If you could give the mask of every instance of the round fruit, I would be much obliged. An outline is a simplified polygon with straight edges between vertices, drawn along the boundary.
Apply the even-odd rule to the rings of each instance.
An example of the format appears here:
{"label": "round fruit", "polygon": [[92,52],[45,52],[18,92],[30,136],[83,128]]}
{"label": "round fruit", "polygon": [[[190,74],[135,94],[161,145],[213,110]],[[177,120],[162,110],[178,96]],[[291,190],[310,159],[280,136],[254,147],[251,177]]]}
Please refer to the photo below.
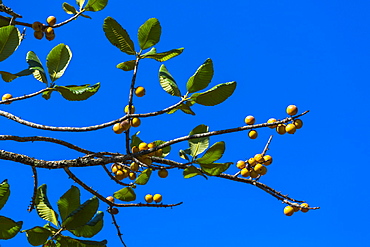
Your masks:
{"label": "round fruit", "polygon": [[297,106],[293,105],[289,105],[286,109],[287,114],[292,116],[297,114],[298,113],[298,109]]}
{"label": "round fruit", "polygon": [[135,180],[136,178],[136,173],[134,172],[129,172],[128,176],[130,180]]}
{"label": "round fruit", "polygon": [[[12,95],[7,93],[8,94],[4,94],[2,97],[2,101],[7,100],[12,98]],[[9,103],[5,103],[5,104],[9,104],[12,102],[7,102]]]}
{"label": "round fruit", "polygon": [[121,122],[120,125],[120,126],[123,130],[124,131],[128,130],[130,127],[130,122],[127,120],[125,120]]}
{"label": "round fruit", "polygon": [[134,118],[130,121],[132,122],[130,123],[132,127],[136,127],[140,126],[141,122],[142,121],[138,118]]}
{"label": "round fruit", "polygon": [[148,145],[148,149],[154,148],[156,146],[155,143],[149,143]]}
{"label": "round fruit", "polygon": [[272,157],[270,155],[266,155],[262,158],[264,158],[264,160],[263,164],[266,166],[270,165],[272,162]]}
{"label": "round fruit", "polygon": [[286,206],[284,209],[284,214],[287,216],[292,216],[294,213],[294,208],[291,206]]}
{"label": "round fruit", "polygon": [[144,142],[140,143],[138,147],[140,151],[147,150],[148,148],[148,144]]}
{"label": "round fruit", "polygon": [[254,157],[255,160],[259,163],[263,163],[264,161],[263,155],[261,154],[256,154]]}
{"label": "round fruit", "polygon": [[135,95],[138,97],[143,97],[145,95],[145,91],[146,92],[144,87],[140,86],[136,88],[135,91]]}
{"label": "round fruit", "polygon": [[295,206],[293,206],[294,212],[297,212],[301,209],[299,207]]}
{"label": "round fruit", "polygon": [[303,124],[303,121],[300,119],[295,119],[294,122],[293,122],[296,127],[296,129],[298,129],[302,128]]}
{"label": "round fruit", "polygon": [[110,196],[106,197],[106,201],[107,200],[111,202],[114,203],[114,197],[113,196]]}
{"label": "round fruit", "polygon": [[46,21],[48,24],[48,25],[53,26],[56,24],[56,17],[54,16],[49,16]]}
{"label": "round fruit", "polygon": [[158,194],[156,194],[153,196],[153,200],[157,203],[160,203],[162,200],[162,195]]}
{"label": "round fruit", "polygon": [[54,39],[55,37],[54,29],[51,27],[47,27],[45,31],[46,37],[49,41]]}
{"label": "round fruit", "polygon": [[257,164],[254,168],[254,169],[257,173],[261,175],[265,175],[267,172],[267,168],[261,164]]}
{"label": "round fruit", "polygon": [[254,159],[256,158],[251,157],[253,158],[248,159],[248,164],[252,167],[258,162]]}
{"label": "round fruit", "polygon": [[113,130],[116,134],[120,134],[124,131],[122,127],[121,129],[120,123],[115,123],[117,124],[114,124],[112,128]]}
{"label": "round fruit", "polygon": [[[129,111],[129,105],[127,105],[124,109],[124,111],[127,115]],[[135,108],[132,104],[131,107],[130,114],[134,114],[135,110]]]}
{"label": "round fruit", "polygon": [[46,39],[49,41],[51,41],[55,38],[55,34],[50,34],[52,35],[46,35]]}
{"label": "round fruit", "polygon": [[259,175],[256,171],[252,169],[250,172],[250,176],[251,178],[255,178]]}
{"label": "round fruit", "polygon": [[37,39],[41,40],[43,38],[44,34],[42,31],[35,31],[34,33],[34,37]]}
{"label": "round fruit", "polygon": [[245,118],[245,123],[248,125],[253,125],[255,122],[255,118],[252,116],[250,115]]}
{"label": "round fruit", "polygon": [[44,25],[40,22],[37,21],[32,24],[32,29],[35,31],[42,31]]}
{"label": "round fruit", "polygon": [[160,169],[158,172],[158,176],[161,178],[166,178],[168,175],[168,171],[165,169]]}
{"label": "round fruit", "polygon": [[301,203],[303,204],[299,205],[306,208],[300,208],[301,211],[305,213],[309,211],[308,207],[310,206],[306,203]]}
{"label": "round fruit", "polygon": [[279,124],[276,128],[277,133],[282,135],[286,133],[286,128],[284,127],[287,127],[283,124]]}
{"label": "round fruit", "polygon": [[249,177],[250,175],[250,173],[248,169],[247,168],[243,168],[241,171],[241,175],[244,177]]}
{"label": "round fruit", "polygon": [[255,130],[250,130],[248,134],[249,138],[254,139],[256,139],[258,136],[258,132]]}
{"label": "round fruit", "polygon": [[164,156],[163,155],[163,150],[162,149],[158,149],[155,153],[155,156],[160,157]]}
{"label": "round fruit", "polygon": [[296,131],[296,126],[293,124],[288,124],[285,129],[286,129],[286,132],[290,134],[294,134]]}
{"label": "round fruit", "polygon": [[147,194],[144,198],[147,203],[149,203],[153,202],[153,196],[151,194]]}
{"label": "round fruit", "polygon": [[115,178],[118,180],[122,180],[128,176],[128,174],[127,170],[118,170],[115,174]]}
{"label": "round fruit", "polygon": [[119,210],[116,208],[110,208],[108,211],[109,213],[115,215],[119,213]]}
{"label": "round fruit", "polygon": [[132,162],[130,166],[130,170],[132,171],[136,171],[135,172],[139,170],[139,164],[135,163],[137,162]]}
{"label": "round fruit", "polygon": [[[266,122],[269,123],[273,123],[277,121],[275,118],[271,118]],[[272,125],[270,126],[268,127],[272,129],[275,128],[276,126],[277,125]]]}
{"label": "round fruit", "polygon": [[242,169],[246,167],[246,165],[245,161],[241,160],[239,160],[236,165],[238,167],[236,168]]}
{"label": "round fruit", "polygon": [[137,146],[133,146],[131,150],[132,153],[136,153],[140,151],[138,147]]}
{"label": "round fruit", "polygon": [[111,170],[114,174],[115,173],[119,170],[122,170],[122,165],[118,164],[114,164],[111,166]]}

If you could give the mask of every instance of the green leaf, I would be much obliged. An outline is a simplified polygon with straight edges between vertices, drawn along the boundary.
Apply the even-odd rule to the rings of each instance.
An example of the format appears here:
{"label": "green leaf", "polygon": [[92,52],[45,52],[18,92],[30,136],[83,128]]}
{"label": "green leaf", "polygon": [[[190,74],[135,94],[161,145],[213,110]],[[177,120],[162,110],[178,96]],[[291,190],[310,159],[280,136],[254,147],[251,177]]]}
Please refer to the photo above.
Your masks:
{"label": "green leaf", "polygon": [[103,218],[104,214],[102,211],[98,211],[97,213],[92,220],[91,220],[85,225],[81,227],[71,231],[75,236],[80,237],[90,238],[97,234],[102,229],[103,225]]}
{"label": "green leaf", "polygon": [[116,67],[119,69],[121,69],[125,71],[129,71],[134,70],[134,69],[136,62],[135,60],[131,60],[129,61],[123,62],[117,65]]}
{"label": "green leaf", "polygon": [[89,0],[86,5],[84,9],[87,11],[92,11],[94,12],[99,11],[105,8],[108,2],[108,0]]}
{"label": "green leaf", "polygon": [[72,185],[70,189],[61,196],[57,203],[59,212],[62,220],[63,221],[75,210],[80,206],[80,191],[77,187]]}
{"label": "green leaf", "polygon": [[148,169],[143,170],[140,175],[136,178],[135,183],[139,185],[145,185],[149,180],[152,173],[152,169],[148,168]]}
{"label": "green leaf", "polygon": [[179,150],[179,156],[183,159],[190,161],[190,158],[187,156],[190,155],[190,150],[189,148],[184,150]]}
{"label": "green leaf", "polygon": [[63,10],[68,14],[76,14],[78,11],[74,8],[76,7],[74,7],[69,4],[65,2],[62,4],[62,6]]}
{"label": "green leaf", "polygon": [[42,93],[42,97],[47,100],[50,99],[51,95],[51,94],[53,91],[51,88],[49,91],[45,91]]}
{"label": "green leaf", "polygon": [[135,146],[138,147],[138,145],[142,142],[143,142],[138,136],[138,134],[141,132],[139,131],[137,132],[131,136],[131,140],[130,147],[131,148]]}
{"label": "green leaf", "polygon": [[207,59],[197,70],[194,75],[190,77],[187,83],[186,88],[187,86],[187,91],[190,93],[196,92],[205,88],[208,86],[212,79],[214,71],[213,68],[213,63],[211,59]]}
{"label": "green leaf", "polygon": [[126,187],[117,191],[113,194],[114,198],[119,199],[117,200],[125,201],[127,202],[136,200],[136,195],[134,191],[131,187]]}
{"label": "green leaf", "polygon": [[161,26],[159,22],[156,18],[150,18],[141,26],[140,27],[138,31],[138,39],[140,47],[143,50],[147,49],[153,46],[159,42],[161,34]]}
{"label": "green leaf", "polygon": [[99,204],[99,200],[94,196],[85,202],[72,212],[67,217],[62,223],[62,227],[64,227],[68,230],[74,230],[80,227],[81,227],[90,221],[95,214],[98,208]]}
{"label": "green leaf", "polygon": [[13,52],[18,48],[18,47],[21,41],[21,36],[19,31],[15,26],[9,25],[11,26],[6,26],[0,27],[0,62],[4,60],[14,53]]}
{"label": "green leaf", "polygon": [[66,45],[64,44],[60,44],[56,46],[49,52],[49,53],[47,57],[47,66],[50,77],[52,82],[53,82],[60,78],[64,73],[71,59],[72,55],[70,48]]}
{"label": "green leaf", "polygon": [[0,239],[4,239],[4,240],[13,238],[20,230],[23,224],[23,222],[22,221],[16,222],[9,218],[2,216],[0,216]]}
{"label": "green leaf", "polygon": [[172,50],[160,53],[150,53],[152,54],[147,53],[142,55],[144,59],[145,58],[151,58],[157,61],[162,62],[167,61],[170,59],[179,55],[183,52],[184,48],[180,48],[176,49],[172,49]]}
{"label": "green leaf", "polygon": [[203,156],[203,157],[197,159],[196,162],[196,163],[201,164],[209,164],[220,159],[223,155],[225,150],[225,143],[222,141],[216,143],[209,148]]}
{"label": "green leaf", "polygon": [[6,82],[10,82],[19,77],[24,76],[30,75],[34,72],[33,71],[29,69],[25,69],[27,70],[24,70],[15,74],[9,73],[10,72],[0,71],[0,72],[2,79]]}
{"label": "green leaf", "polygon": [[125,29],[123,29],[119,23],[111,17],[107,17],[104,21],[103,28],[104,31],[106,36],[111,43],[122,51],[129,55],[135,55],[134,42],[130,39],[129,35]]}
{"label": "green leaf", "polygon": [[89,16],[84,14],[81,14],[81,16],[87,18],[91,19],[93,18]]}
{"label": "green leaf", "polygon": [[39,81],[48,84],[44,68],[36,54],[32,51],[29,51],[26,56],[26,60],[29,66],[29,70],[32,70],[33,72],[33,76]]}
{"label": "green leaf", "polygon": [[[190,151],[190,154],[193,158],[194,157],[198,155],[207,149],[209,145],[209,137],[204,137],[200,138],[197,138],[188,140],[191,153]],[[198,134],[205,133],[209,131],[209,127],[203,124],[201,124],[194,128],[189,134],[191,136],[195,134]]]}
{"label": "green leaf", "polygon": [[[52,240],[47,240],[43,246],[41,247],[57,247],[56,243]],[[59,245],[58,247],[60,247]]]}
{"label": "green leaf", "polygon": [[203,93],[196,93],[191,96],[191,100],[199,104],[207,106],[213,106],[221,103],[226,100],[226,99],[232,95],[236,87],[236,82],[234,81],[230,82],[219,84]]}
{"label": "green leaf", "polygon": [[180,110],[187,114],[193,115],[197,115],[191,110],[190,106],[191,107],[193,104],[195,104],[189,101],[185,102],[187,103],[182,103],[179,107]]}
{"label": "green leaf", "polygon": [[35,202],[36,210],[39,216],[43,219],[48,221],[52,223],[56,226],[58,226],[58,217],[57,213],[53,210],[51,204],[50,204],[46,194],[47,190],[47,186],[48,185],[44,184],[37,188],[37,194],[36,192]]}
{"label": "green leaf", "polygon": [[231,162],[227,162],[229,163],[220,163],[204,164],[200,164],[201,166],[202,171],[209,175],[213,176],[218,175],[225,171],[229,168],[231,164],[234,164]]}
{"label": "green leaf", "polygon": [[42,227],[37,226],[33,228],[30,228],[32,229],[22,231],[22,232],[26,232],[28,242],[33,246],[37,246],[41,245],[45,243],[49,237],[53,235],[52,232],[47,229]]}
{"label": "green leaf", "polygon": [[106,247],[107,241],[105,240],[99,242],[97,241],[81,240],[72,238],[67,236],[59,235],[57,238],[58,243],[59,243],[58,247],[95,247],[97,246]]}
{"label": "green leaf", "polygon": [[6,26],[10,26],[9,25],[11,18],[7,17],[2,16],[4,17],[2,18],[0,18],[0,27]]}
{"label": "green leaf", "polygon": [[181,97],[181,94],[179,89],[174,79],[165,66],[165,65],[162,64],[159,70],[159,79],[161,87],[168,93],[173,96],[177,96]]}
{"label": "green leaf", "polygon": [[85,1],[86,0],[76,0],[76,4],[78,5],[81,10],[83,5],[84,5]]}
{"label": "green leaf", "polygon": [[184,178],[191,178],[195,176],[199,175],[203,176],[202,172],[198,170],[195,166],[190,166],[185,169],[184,168],[183,174]]}
{"label": "green leaf", "polygon": [[52,88],[48,88],[48,91],[57,91],[66,99],[70,101],[78,101],[85,100],[92,96],[93,95],[98,91],[100,87],[100,83],[93,84],[95,85],[90,86],[90,84],[87,84],[79,86],[75,85],[63,86],[57,86],[57,85]]}
{"label": "green leaf", "polygon": [[0,208],[1,210],[6,203],[10,194],[10,186],[7,181],[8,180],[4,180],[0,185]]}
{"label": "green leaf", "polygon": [[[171,146],[167,146],[163,148],[162,149],[162,158],[167,156],[167,154],[168,156],[171,150]],[[153,142],[156,145],[154,146],[158,146],[166,142],[162,140],[157,140]]]}

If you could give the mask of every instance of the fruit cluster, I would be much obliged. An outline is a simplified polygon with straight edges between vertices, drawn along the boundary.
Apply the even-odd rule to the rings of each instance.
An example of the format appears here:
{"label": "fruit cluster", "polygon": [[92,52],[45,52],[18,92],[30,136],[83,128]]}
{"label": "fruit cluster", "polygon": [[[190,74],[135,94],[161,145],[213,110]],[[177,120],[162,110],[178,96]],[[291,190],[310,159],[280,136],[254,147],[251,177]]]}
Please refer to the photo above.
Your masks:
{"label": "fruit cluster", "polygon": [[284,214],[287,216],[291,216],[296,212],[301,211],[305,213],[309,211],[308,207],[310,206],[306,203],[302,203],[301,205],[300,203],[300,207],[292,206],[286,206],[284,209]]}
{"label": "fruit cluster", "polygon": [[54,16],[49,16],[46,21],[48,25],[48,26],[45,25],[40,22],[37,21],[32,24],[32,27],[34,31],[34,37],[37,39],[41,39],[44,37],[44,33],[46,38],[46,39],[50,41],[54,39],[55,38],[55,34],[53,26],[56,24],[56,17]]}
{"label": "fruit cluster", "polygon": [[267,172],[267,167],[265,166],[269,166],[272,162],[272,157],[269,155],[256,154],[255,156],[245,161],[241,160],[237,162],[236,166],[241,170],[240,173],[243,177],[247,177],[256,178],[265,175]]}
{"label": "fruit cluster", "polygon": [[152,203],[153,201],[157,203],[160,203],[162,200],[162,195],[160,194],[155,194],[154,196],[150,194],[147,194],[144,198],[147,203]]}
{"label": "fruit cluster", "polygon": [[[130,168],[132,167],[128,168],[120,164],[118,164],[116,163],[111,166],[111,170],[117,180],[122,180],[128,177],[131,180],[135,180],[136,178],[136,171]],[[138,171],[138,168],[137,169]]]}
{"label": "fruit cluster", "polygon": [[[8,93],[7,93],[2,96],[2,101],[7,100],[12,98],[12,95]],[[5,104],[9,104],[12,102],[7,102],[9,103],[5,103]]]}

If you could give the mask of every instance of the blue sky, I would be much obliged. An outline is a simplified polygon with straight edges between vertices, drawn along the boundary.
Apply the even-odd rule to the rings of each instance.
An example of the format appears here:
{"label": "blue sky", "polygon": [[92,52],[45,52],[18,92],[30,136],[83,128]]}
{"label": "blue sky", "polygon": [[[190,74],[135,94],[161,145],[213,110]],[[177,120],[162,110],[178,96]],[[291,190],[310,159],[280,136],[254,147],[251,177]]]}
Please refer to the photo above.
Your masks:
{"label": "blue sky", "polygon": [[[103,11],[89,14],[93,19],[80,18],[56,30],[56,39],[52,41],[34,39],[32,30],[27,29],[26,38],[13,56],[1,63],[0,70],[14,73],[26,68],[25,56],[28,51],[33,50],[44,63],[47,53],[60,42],[70,46],[74,56],[63,77],[56,82],[61,85],[81,84],[101,82],[101,88],[96,95],[84,102],[68,102],[55,93],[47,102],[41,96],[8,105],[1,105],[1,109],[33,122],[56,126],[89,126],[113,120],[123,116],[123,108],[127,104],[131,73],[115,69],[116,64],[132,59],[108,42],[102,30],[103,18],[110,16],[117,20],[129,33],[136,43],[137,28],[152,16],[160,20],[162,27],[161,41],[156,47],[159,52],[184,47],[184,54],[164,63],[183,91],[187,80],[208,57],[214,61],[215,75],[210,86],[229,81],[237,81],[237,88],[233,95],[221,105],[210,107],[194,105],[195,117],[180,112],[142,120],[140,137],[147,142],[159,139],[167,140],[186,135],[197,125],[206,124],[213,130],[242,126],[246,115],[254,115],[260,124],[271,117],[284,118],[286,105],[296,104],[300,111],[311,110],[303,117],[304,127],[293,135],[278,136],[272,129],[261,129],[257,140],[250,140],[245,131],[211,138],[211,143],[223,140],[226,144],[226,152],[221,161],[236,162],[261,152],[270,134],[275,135],[268,152],[275,159],[267,174],[260,181],[294,198],[303,200],[322,209],[288,217],[283,214],[284,205],[273,197],[250,185],[213,178],[206,180],[201,177],[183,180],[181,171],[171,170],[168,179],[153,178],[147,185],[136,189],[139,203],[146,193],[162,193],[164,203],[185,202],[180,206],[170,209],[142,208],[122,208],[117,216],[125,242],[129,247],[154,246],[284,246],[369,246],[367,222],[370,218],[367,207],[370,202],[367,181],[370,169],[367,165],[370,155],[367,141],[370,137],[368,129],[370,47],[369,1],[227,1],[196,1],[176,2],[164,0],[160,1],[111,1]],[[8,178],[13,193],[0,214],[24,221],[24,229],[45,224],[34,212],[30,214],[26,212],[32,193],[32,175],[30,167],[2,160],[0,180]],[[86,133],[58,133],[33,129],[0,117],[1,134],[25,136],[50,136],[71,142],[94,151],[124,152],[124,135],[115,135],[110,128]],[[158,82],[157,75],[160,63],[153,61],[141,61],[137,83],[147,88],[146,97],[133,99],[139,114],[161,109],[176,103],[176,99],[163,91]],[[21,15],[24,22],[43,21],[50,15],[55,15],[59,22],[69,17],[61,8],[62,1],[3,1]],[[0,149],[24,154],[46,160],[72,159],[82,155],[54,144],[4,142],[0,142]],[[39,170],[40,183],[47,183],[51,202],[56,206],[56,201],[74,183],[61,171]],[[87,183],[104,195],[109,195],[120,188],[106,176],[101,168],[72,169]],[[32,93],[44,88],[42,84],[30,76],[1,84],[1,93],[11,93],[16,96]],[[109,216],[106,216],[104,229],[93,240],[108,240],[108,246],[120,246]],[[20,233],[14,240],[0,242],[1,247],[26,245],[26,237]],[[178,150],[187,148],[187,142],[172,146],[171,160],[181,161],[177,154]],[[238,170],[233,166],[227,171],[233,174]],[[92,196],[83,192],[82,201]]]}

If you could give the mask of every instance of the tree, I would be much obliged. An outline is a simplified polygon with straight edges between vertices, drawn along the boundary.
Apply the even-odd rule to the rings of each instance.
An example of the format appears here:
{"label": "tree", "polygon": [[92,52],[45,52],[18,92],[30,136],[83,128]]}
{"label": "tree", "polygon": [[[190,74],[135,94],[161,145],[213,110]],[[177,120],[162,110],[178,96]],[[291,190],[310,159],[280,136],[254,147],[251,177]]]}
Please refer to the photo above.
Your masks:
{"label": "tree", "polygon": [[[70,148],[84,155],[70,159],[66,158],[55,161],[47,161],[19,153],[1,150],[0,159],[13,161],[31,167],[34,178],[34,191],[29,211],[36,209],[37,214],[49,223],[31,228],[23,228],[23,223],[2,215],[1,220],[1,239],[10,239],[20,232],[26,233],[30,245],[59,246],[77,246],[106,245],[106,241],[85,241],[78,237],[91,238],[103,228],[104,211],[99,211],[99,204],[106,204],[122,242],[124,244],[116,217],[119,207],[171,207],[180,206],[182,202],[162,203],[162,195],[146,196],[145,200],[136,196],[137,187],[149,187],[148,181],[158,172],[159,177],[165,178],[169,170],[182,169],[184,178],[201,176],[207,179],[214,177],[253,185],[288,205],[283,212],[287,215],[292,215],[294,211],[306,211],[318,207],[310,207],[303,202],[283,194],[261,182],[260,178],[266,175],[268,167],[272,162],[272,157],[266,154],[273,137],[268,139],[266,144],[257,155],[251,154],[247,160],[241,157],[239,162],[218,161],[224,156],[226,145],[225,141],[211,142],[210,137],[236,132],[248,131],[249,138],[255,139],[260,128],[273,128],[280,134],[287,132],[291,134],[302,127],[301,117],[309,111],[299,113],[293,104],[287,108],[288,115],[280,116],[281,120],[271,119],[265,123],[255,124],[254,116],[247,116],[245,120],[246,125],[240,127],[211,131],[209,126],[201,124],[189,128],[189,134],[182,137],[169,140],[149,140],[144,142],[135,128],[140,126],[140,122],[155,116],[163,117],[167,114],[174,118],[182,112],[189,115],[195,115],[194,105],[215,106],[227,100],[233,93],[237,85],[235,81],[211,85],[214,69],[212,60],[207,58],[187,81],[185,88],[178,85],[176,80],[163,63],[183,53],[183,48],[170,49],[164,52],[158,52],[154,47],[160,40],[162,28],[158,19],[150,18],[138,29],[138,47],[120,22],[111,17],[106,17],[103,24],[103,30],[109,42],[131,57],[131,60],[119,63],[116,68],[132,73],[128,100],[124,115],[112,121],[83,127],[58,127],[25,120],[9,112],[3,111],[0,114],[18,123],[32,128],[57,132],[93,132],[106,128],[113,128],[113,132],[124,135],[124,148],[118,153],[104,150],[92,151],[58,138],[46,136],[33,136],[3,135],[0,139],[21,142],[42,142],[51,143]],[[9,94],[4,95],[1,104],[7,104],[42,95],[43,99],[50,100],[58,91],[66,100],[73,101],[87,100],[99,92],[100,84],[69,85],[63,86],[55,84],[64,74],[71,60],[72,50],[66,43],[57,44],[48,52],[46,60],[38,57],[35,52],[29,51],[26,56],[27,67],[18,73],[5,71],[0,72],[5,82],[11,82],[24,76],[29,80],[37,80],[45,84],[44,89],[23,96],[15,97]],[[32,28],[37,39],[44,37],[53,42],[57,28],[67,25],[79,17],[91,18],[85,13],[99,11],[105,8],[107,1],[77,1],[78,7],[65,3],[62,8],[73,17],[57,24],[55,18],[49,18],[46,25],[37,22],[29,23],[17,21],[22,17],[4,4],[1,10],[12,17],[1,16],[1,61],[5,60],[15,52],[18,46],[22,43],[23,35],[17,27],[22,26]],[[136,113],[133,102],[145,95],[145,88],[137,84],[137,77],[140,72],[140,65],[148,60],[155,60],[162,63],[159,68],[158,79],[163,91],[177,99],[172,105],[163,109],[146,113]],[[66,192],[58,197],[57,204],[49,201],[48,196],[47,185],[38,183],[38,173],[40,169],[61,169],[78,185],[65,188]],[[87,169],[94,166],[101,167],[110,179],[121,186],[110,198],[94,190],[98,186],[85,183],[83,178],[71,170],[76,167]],[[5,179],[1,185],[0,197],[1,207],[5,205],[9,196],[11,184]],[[92,194],[91,198],[81,203],[79,187]],[[172,148],[176,143],[187,143],[188,147],[176,151]],[[233,163],[241,170],[236,173],[228,172]],[[176,158],[178,152],[181,160]]]}

